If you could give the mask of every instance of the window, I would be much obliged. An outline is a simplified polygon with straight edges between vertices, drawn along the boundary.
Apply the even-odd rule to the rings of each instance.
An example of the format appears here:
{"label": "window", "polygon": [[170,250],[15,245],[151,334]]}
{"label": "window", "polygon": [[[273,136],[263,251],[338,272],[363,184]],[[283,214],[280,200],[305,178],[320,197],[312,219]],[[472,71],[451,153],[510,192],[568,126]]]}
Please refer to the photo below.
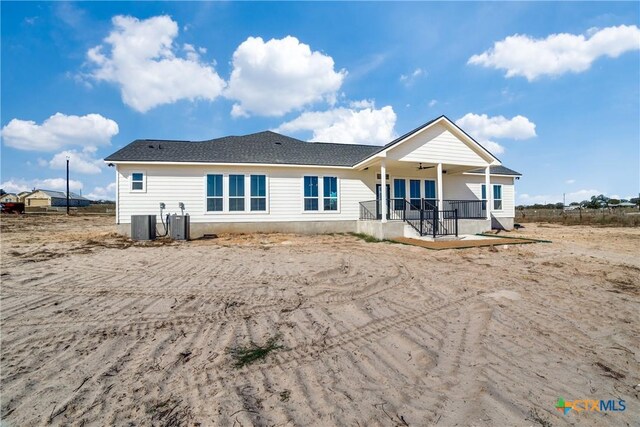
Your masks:
{"label": "window", "polygon": [[425,180],[425,208],[434,209],[437,203],[436,188],[436,180]]}
{"label": "window", "polygon": [[244,196],[245,194],[244,181],[245,175],[229,175],[229,211],[245,211],[245,205]]}
{"label": "window", "polygon": [[131,190],[134,191],[144,191],[144,174],[140,172],[136,172],[131,174]]}
{"label": "window", "polygon": [[404,200],[406,197],[406,179],[394,179],[394,210],[404,210]]}
{"label": "window", "polygon": [[410,197],[411,209],[420,209],[421,200],[420,199],[420,180],[412,180],[414,179],[410,180]]}
{"label": "window", "polygon": [[250,178],[251,187],[250,191],[251,199],[251,211],[266,211],[266,175],[251,175]]}
{"label": "window", "polygon": [[493,185],[493,208],[496,210],[502,210],[502,185]]}
{"label": "window", "polygon": [[325,211],[338,211],[338,196],[337,177],[323,177],[323,207]]}
{"label": "window", "polygon": [[207,175],[207,211],[223,211],[223,177],[220,173],[215,175]]}
{"label": "window", "polygon": [[318,176],[304,176],[304,211],[318,211],[319,208],[318,203]]}
{"label": "window", "polygon": [[483,184],[481,186],[481,192],[482,206],[482,210],[486,210],[487,195],[486,190],[486,186],[487,185]]}

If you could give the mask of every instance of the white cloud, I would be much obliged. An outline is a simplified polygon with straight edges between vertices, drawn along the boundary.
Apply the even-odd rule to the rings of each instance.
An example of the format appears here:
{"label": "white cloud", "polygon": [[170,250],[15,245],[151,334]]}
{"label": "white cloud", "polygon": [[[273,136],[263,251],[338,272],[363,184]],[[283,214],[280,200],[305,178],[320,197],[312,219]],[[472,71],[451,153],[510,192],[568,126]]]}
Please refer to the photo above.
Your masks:
{"label": "white cloud", "polygon": [[76,150],[67,150],[56,154],[53,157],[48,163],[51,169],[66,170],[66,160],[69,156],[70,165],[70,169],[73,173],[88,174],[100,174],[105,163],[100,159],[92,158],[92,151],[86,151],[80,152]]}
{"label": "white cloud", "polygon": [[354,144],[363,144],[382,145],[388,143],[396,137],[394,129],[396,121],[396,115],[391,106],[386,106],[380,109],[368,108],[357,110],[346,108],[337,108],[322,112],[306,112],[291,121],[284,123],[277,128],[276,132],[289,132],[312,131],[314,141]]}
{"label": "white cloud", "polygon": [[521,140],[531,138],[536,136],[535,129],[536,125],[524,116],[518,115],[510,119],[500,116],[489,117],[485,114],[479,115],[472,113],[468,113],[456,121],[457,125],[470,135],[491,152],[495,154],[500,154],[504,152],[504,148],[492,139],[510,139]]}
{"label": "white cloud", "polygon": [[267,116],[280,116],[309,104],[324,100],[331,104],[335,102],[336,94],[347,74],[346,70],[334,71],[334,62],[332,58],[317,51],[312,51],[309,46],[300,42],[296,37],[288,36],[282,39],[271,39],[265,43],[261,37],[250,37],[238,46],[233,55],[233,69],[225,96],[238,102],[233,106],[232,113],[233,117],[246,116],[253,114]]}
{"label": "white cloud", "polygon": [[411,86],[416,80],[419,77],[425,74],[424,70],[420,68],[416,68],[412,73],[406,74],[402,74],[399,79],[399,80],[407,86]]}
{"label": "white cloud", "polygon": [[564,182],[567,184],[573,184],[577,181],[574,179],[569,179]]}
{"label": "white cloud", "polygon": [[83,116],[66,115],[61,113],[56,113],[39,125],[32,121],[13,119],[2,128],[2,137],[5,145],[18,149],[36,151],[52,151],[67,146],[77,145],[86,147],[93,146],[109,145],[112,137],[119,133],[119,129],[117,123],[98,114],[90,114]]}
{"label": "white cloud", "polygon": [[[34,188],[39,189],[66,191],[66,179],[62,178],[58,178],[38,179],[28,180],[11,178],[7,181],[5,181],[0,184],[0,188],[4,189],[7,192],[18,193],[24,191],[32,191]],[[69,186],[71,191],[77,192],[81,190],[83,186],[82,182],[70,179],[69,182]]]}
{"label": "white cloud", "polygon": [[524,35],[515,34],[495,43],[492,48],[478,55],[474,55],[468,60],[469,64],[506,70],[506,77],[522,76],[532,81],[541,76],[546,75],[555,76],[570,72],[578,73],[589,69],[594,61],[600,57],[605,56],[615,58],[628,51],[640,49],[640,30],[636,25],[630,26],[621,25],[616,27],[609,27],[601,29],[591,29],[586,36],[581,34],[577,35],[564,33],[550,35],[544,39],[537,39]]}
{"label": "white cloud", "polygon": [[[518,204],[532,204],[539,203],[543,204],[563,202],[563,194],[554,194],[532,195],[525,193],[518,195]],[[584,200],[589,200],[594,195],[604,194],[602,191],[595,189],[583,189],[573,192],[565,193],[566,204],[574,202],[580,202]]]}
{"label": "white cloud", "polygon": [[435,99],[431,99],[433,100],[429,101],[428,105],[429,107],[433,107],[439,102]]}
{"label": "white cloud", "polygon": [[86,197],[91,200],[115,200],[115,194],[116,186],[115,182],[109,184],[105,187],[96,186],[94,190],[85,196]]}
{"label": "white cloud", "polygon": [[177,57],[178,49],[173,43],[178,34],[178,24],[168,16],[158,16],[143,20],[128,16],[116,16],[112,18],[114,28],[102,44],[89,50],[87,54],[90,63],[94,65],[91,75],[94,79],[114,83],[120,88],[123,102],[139,112],[145,112],[160,105],[172,103],[182,99],[194,100],[199,99],[212,100],[220,95],[225,86],[224,80],[218,76],[213,66],[202,61],[199,56],[202,50],[188,44],[182,45],[186,58]]}
{"label": "white cloud", "polygon": [[363,99],[365,100],[353,101],[352,100],[349,104],[350,108],[357,109],[371,108],[375,108],[375,102],[372,100]]}

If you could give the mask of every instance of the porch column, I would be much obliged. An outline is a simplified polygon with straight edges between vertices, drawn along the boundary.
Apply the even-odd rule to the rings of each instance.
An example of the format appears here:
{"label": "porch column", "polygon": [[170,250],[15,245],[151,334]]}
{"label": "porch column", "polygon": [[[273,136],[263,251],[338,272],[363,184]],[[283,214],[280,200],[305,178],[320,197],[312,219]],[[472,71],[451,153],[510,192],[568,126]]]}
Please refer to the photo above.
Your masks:
{"label": "porch column", "polygon": [[381,161],[380,172],[381,170],[381,213],[382,215],[381,222],[386,223],[387,221],[387,200],[386,177],[386,160],[383,158]]}
{"label": "porch column", "polygon": [[492,196],[492,191],[490,183],[490,166],[485,167],[485,183],[486,193],[485,191],[486,199],[486,219],[491,220]]}
{"label": "porch column", "polygon": [[439,211],[444,209],[443,200],[443,176],[442,163],[438,163],[437,166],[437,191],[438,203],[438,207]]}

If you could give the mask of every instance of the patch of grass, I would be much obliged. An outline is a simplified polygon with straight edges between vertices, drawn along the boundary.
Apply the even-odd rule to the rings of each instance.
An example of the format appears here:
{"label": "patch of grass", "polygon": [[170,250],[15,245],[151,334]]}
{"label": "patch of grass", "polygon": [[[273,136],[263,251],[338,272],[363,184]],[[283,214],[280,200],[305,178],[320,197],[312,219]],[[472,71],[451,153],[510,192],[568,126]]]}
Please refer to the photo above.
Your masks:
{"label": "patch of grass", "polygon": [[350,235],[357,238],[369,243],[377,243],[384,242],[384,240],[381,240],[367,234],[351,232],[352,233],[347,233]]}
{"label": "patch of grass", "polygon": [[235,359],[234,368],[241,368],[254,362],[265,358],[270,353],[276,350],[283,348],[283,346],[277,343],[279,336],[268,339],[265,345],[262,346],[252,343],[248,346],[244,347],[237,347],[230,350],[230,354]]}
{"label": "patch of grass", "polygon": [[289,390],[285,390],[279,393],[280,397],[280,401],[285,402],[289,400],[291,393],[291,391]]}
{"label": "patch of grass", "polygon": [[193,417],[190,407],[184,405],[182,400],[170,396],[166,400],[154,402],[147,404],[147,412],[151,417],[151,425],[161,425],[169,427],[177,427],[191,425]]}

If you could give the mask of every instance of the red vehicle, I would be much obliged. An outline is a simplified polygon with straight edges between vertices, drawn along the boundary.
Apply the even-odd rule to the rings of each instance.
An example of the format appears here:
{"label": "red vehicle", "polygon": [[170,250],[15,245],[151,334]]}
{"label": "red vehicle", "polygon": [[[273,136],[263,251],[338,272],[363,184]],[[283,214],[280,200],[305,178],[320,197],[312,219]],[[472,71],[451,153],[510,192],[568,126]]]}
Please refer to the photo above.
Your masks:
{"label": "red vehicle", "polygon": [[25,205],[24,203],[14,202],[2,202],[4,203],[0,203],[1,211],[2,214],[7,213],[24,214],[25,212]]}

